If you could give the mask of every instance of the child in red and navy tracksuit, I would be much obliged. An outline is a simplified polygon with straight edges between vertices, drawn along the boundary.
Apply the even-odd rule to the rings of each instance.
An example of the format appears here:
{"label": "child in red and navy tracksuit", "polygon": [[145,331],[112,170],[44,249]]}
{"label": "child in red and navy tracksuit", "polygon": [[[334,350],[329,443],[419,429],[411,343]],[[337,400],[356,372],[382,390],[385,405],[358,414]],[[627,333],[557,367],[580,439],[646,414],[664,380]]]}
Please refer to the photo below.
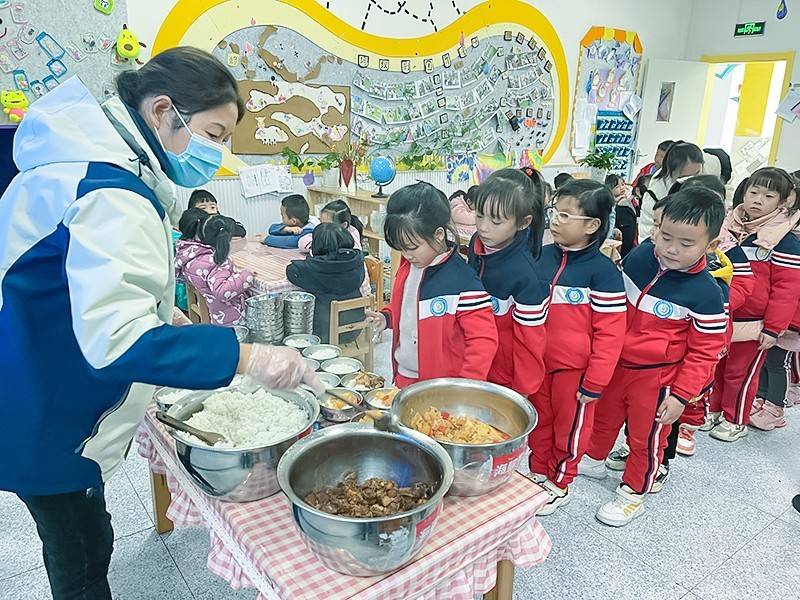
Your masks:
{"label": "child in red and navy tracksuit", "polygon": [[488,374],[488,381],[508,387],[526,396],[538,391],[544,377],[545,323],[547,295],[536,273],[534,256],[540,253],[544,219],[543,208],[543,190],[538,173],[533,172],[534,181],[520,170],[504,169],[491,174],[474,192],[477,232],[472,238],[469,248],[469,263],[477,272],[487,292],[491,295],[498,336],[499,346]]}
{"label": "child in red and navy tracksuit", "polygon": [[706,254],[715,248],[725,212],[724,205],[717,194],[700,186],[675,193],[664,208],[659,229],[653,241],[645,241],[626,257],[623,272],[628,303],[626,332],[619,363],[596,408],[594,430],[590,446],[581,464],[581,471],[594,476],[605,474],[605,458],[613,447],[623,422],[627,421],[630,452],[616,497],[597,511],[596,518],[607,525],[622,527],[643,512],[645,498],[658,474],[670,427],[680,416],[687,402],[699,395],[709,380],[725,343],[727,323],[722,292],[706,268]]}
{"label": "child in red and navy tracksuit", "polygon": [[531,452],[530,466],[533,479],[542,483],[550,499],[539,514],[546,516],[570,501],[569,486],[577,474],[577,467],[587,448],[591,437],[597,402],[610,379],[619,357],[625,332],[626,298],[621,272],[599,249],[607,234],[613,199],[608,187],[591,180],[573,180],[557,191],[550,211],[550,227],[555,243],[544,247],[537,263],[538,272],[549,292],[549,311],[546,322],[547,340],[545,355],[546,375],[541,389],[531,397],[540,421],[529,437]]}
{"label": "child in red and navy tracksuit", "polygon": [[432,185],[420,182],[403,188],[393,193],[388,202],[384,230],[386,243],[403,254],[394,282],[390,304],[379,313],[369,311],[368,316],[379,330],[389,326],[393,331],[392,359],[396,385],[402,388],[421,380],[444,377],[457,377],[485,380],[498,346],[497,330],[490,297],[473,270],[460,256],[455,245],[446,240],[451,221],[449,204],[444,194]]}
{"label": "child in red and navy tracksuit", "polygon": [[775,346],[778,338],[789,326],[793,318],[800,292],[800,242],[795,234],[800,222],[800,213],[797,209],[796,182],[785,170],[774,168],[763,168],[754,172],[746,183],[743,203],[726,217],[722,240],[723,246],[740,244],[748,258],[755,280],[754,290],[739,308],[733,311],[733,342],[727,356],[720,361],[711,398],[711,418],[717,422],[711,431],[711,437],[722,441],[733,442],[747,435],[747,427],[759,380],[759,373],[768,350]]}

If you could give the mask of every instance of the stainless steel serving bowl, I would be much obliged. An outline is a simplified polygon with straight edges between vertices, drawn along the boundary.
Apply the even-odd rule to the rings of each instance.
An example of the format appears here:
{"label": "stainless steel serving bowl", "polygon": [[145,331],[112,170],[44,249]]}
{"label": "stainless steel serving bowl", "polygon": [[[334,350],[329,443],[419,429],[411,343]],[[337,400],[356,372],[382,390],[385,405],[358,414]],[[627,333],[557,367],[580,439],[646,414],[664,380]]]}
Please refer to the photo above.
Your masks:
{"label": "stainless steel serving bowl", "polygon": [[321,342],[318,336],[311,334],[299,334],[297,335],[291,335],[283,339],[283,344],[301,351],[310,346],[317,345]]}
{"label": "stainless steel serving bowl", "polygon": [[[316,374],[319,379],[324,384],[326,388],[334,388],[341,387],[341,382],[339,377],[333,374],[317,371]],[[311,387],[306,384],[301,384],[302,388],[314,393],[314,391]]]}
{"label": "stainless steel serving bowl", "polygon": [[[305,357],[322,362],[340,357],[341,355],[341,350],[338,346],[330,344],[318,344],[320,343],[306,347],[302,351],[302,355]],[[317,356],[313,356],[319,353],[324,353],[327,357]]]}
{"label": "stainless steel serving bowl", "polygon": [[[329,394],[323,394],[318,400],[323,417],[329,421],[339,423],[349,421],[357,411],[355,407],[346,406],[343,408],[335,408],[327,404],[327,401],[342,402]],[[355,404],[360,405],[363,401],[363,396],[359,393],[350,389],[339,387],[337,388],[328,388],[352,401]]]}
{"label": "stainless steel serving bowl", "polygon": [[528,436],[537,424],[537,414],[530,402],[520,394],[502,386],[486,382],[465,379],[443,378],[420,382],[401,390],[395,398],[392,407],[392,412],[404,426],[409,426],[414,415],[424,413],[430,406],[457,416],[470,416],[493,426],[511,437],[507,441],[491,444],[473,445],[439,441],[452,459],[455,469],[455,477],[451,492],[455,496],[479,496],[497,489],[510,479],[524,455]]}
{"label": "stainless steel serving bowl", "polygon": [[[323,371],[332,373],[342,377],[364,370],[364,366],[362,362],[354,358],[344,357],[334,358],[321,362],[321,368]],[[336,372],[340,366],[341,368],[341,373]]]}
{"label": "stainless steel serving bowl", "polygon": [[236,335],[237,341],[240,343],[247,343],[249,339],[250,331],[247,327],[238,325],[232,327]]}
{"label": "stainless steel serving bowl", "polygon": [[[384,574],[399,569],[409,562],[431,535],[442,508],[443,498],[453,480],[453,464],[446,452],[428,437],[409,430],[396,433],[379,431],[367,426],[350,423],[318,431],[300,441],[285,453],[278,466],[278,478],[281,488],[291,501],[295,522],[305,543],[327,568],[352,576],[368,576]],[[407,512],[380,518],[354,518],[329,514],[313,508],[302,499],[324,487],[337,485],[348,472],[355,472],[360,482],[372,477],[383,477],[404,486],[420,481],[433,484],[435,493],[427,502]]]}
{"label": "stainless steel serving bowl", "polygon": [[[168,428],[169,432],[175,440],[177,457],[183,468],[204,493],[223,501],[236,502],[248,502],[265,498],[279,491],[276,472],[280,458],[292,444],[311,431],[311,427],[318,417],[320,408],[313,394],[301,389],[293,391],[269,391],[273,394],[296,404],[306,412],[307,419],[302,430],[268,446],[230,449],[209,447],[199,442],[193,443],[181,433]],[[178,401],[169,409],[168,414],[180,420],[186,420],[193,414],[202,409],[203,402],[215,391],[198,391],[190,394]]]}

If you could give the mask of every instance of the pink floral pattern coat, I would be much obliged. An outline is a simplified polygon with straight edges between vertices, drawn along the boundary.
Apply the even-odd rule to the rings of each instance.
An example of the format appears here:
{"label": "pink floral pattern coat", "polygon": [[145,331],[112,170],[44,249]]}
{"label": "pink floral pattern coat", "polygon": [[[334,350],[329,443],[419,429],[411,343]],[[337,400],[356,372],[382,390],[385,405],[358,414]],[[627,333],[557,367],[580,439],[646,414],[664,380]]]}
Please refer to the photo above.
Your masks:
{"label": "pink floral pattern coat", "polygon": [[192,240],[179,240],[176,247],[175,268],[176,276],[181,276],[201,294],[207,303],[212,324],[228,326],[244,324],[245,304],[247,292],[253,283],[254,278],[251,272],[237,269],[231,259],[226,259],[220,266],[213,261],[214,247]]}

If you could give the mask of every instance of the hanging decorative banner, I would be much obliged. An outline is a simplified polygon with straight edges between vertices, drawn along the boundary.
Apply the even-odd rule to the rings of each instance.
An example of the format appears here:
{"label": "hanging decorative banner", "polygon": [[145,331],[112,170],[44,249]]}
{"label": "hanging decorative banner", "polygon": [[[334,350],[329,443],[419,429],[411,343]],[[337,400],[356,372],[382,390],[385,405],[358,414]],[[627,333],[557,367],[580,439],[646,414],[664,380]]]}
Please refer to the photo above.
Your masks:
{"label": "hanging decorative banner", "polygon": [[447,182],[451,184],[464,184],[471,183],[475,166],[475,155],[452,155],[445,158],[445,166],[447,173]]}
{"label": "hanging decorative banner", "polygon": [[788,10],[786,0],[781,0],[778,6],[776,13],[776,17],[780,20],[784,19],[788,15]]}

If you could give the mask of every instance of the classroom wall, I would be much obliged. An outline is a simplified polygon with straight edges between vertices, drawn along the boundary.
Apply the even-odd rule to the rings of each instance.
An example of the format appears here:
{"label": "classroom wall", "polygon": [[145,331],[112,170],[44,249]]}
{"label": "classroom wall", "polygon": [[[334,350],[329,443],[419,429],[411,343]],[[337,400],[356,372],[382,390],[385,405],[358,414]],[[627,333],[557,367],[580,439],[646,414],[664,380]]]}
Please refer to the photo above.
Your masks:
{"label": "classroom wall", "polygon": [[[789,3],[789,13],[783,21],[776,18],[777,0],[727,0],[723,2],[716,0],[694,0],[685,56],[686,60],[698,60],[704,55],[783,52],[792,50],[798,53],[794,65],[791,81],[800,84],[800,7],[797,2]],[[783,122],[781,138],[776,161],[777,165],[791,171],[800,169],[800,119],[791,124]],[[748,21],[767,21],[765,36],[747,38],[733,38],[734,24]]]}
{"label": "classroom wall", "polygon": [[[527,0],[549,19],[560,36],[569,67],[570,105],[572,100],[580,40],[590,27],[597,25],[636,31],[642,40],[645,58],[682,58],[687,43],[688,21],[692,7],[692,0],[674,0],[667,2],[660,0],[612,0],[601,2],[594,0]],[[317,0],[350,24],[376,35],[399,37],[417,37],[431,32],[434,25],[440,29],[457,18],[458,12],[453,8],[453,4],[462,12],[477,4],[480,0],[460,0],[430,3],[426,0],[409,0],[404,4],[409,13],[389,14],[378,7],[384,4],[387,10],[397,8],[397,3],[381,0],[376,3],[358,2],[351,0]],[[128,5],[128,19],[131,27],[145,42],[152,43],[161,22],[175,4],[175,0],[139,0]],[[574,164],[568,149],[568,135],[565,135],[561,145],[551,161],[551,165]],[[365,10],[368,3],[371,7],[365,23]],[[432,14],[427,18],[429,6],[433,6]]]}

